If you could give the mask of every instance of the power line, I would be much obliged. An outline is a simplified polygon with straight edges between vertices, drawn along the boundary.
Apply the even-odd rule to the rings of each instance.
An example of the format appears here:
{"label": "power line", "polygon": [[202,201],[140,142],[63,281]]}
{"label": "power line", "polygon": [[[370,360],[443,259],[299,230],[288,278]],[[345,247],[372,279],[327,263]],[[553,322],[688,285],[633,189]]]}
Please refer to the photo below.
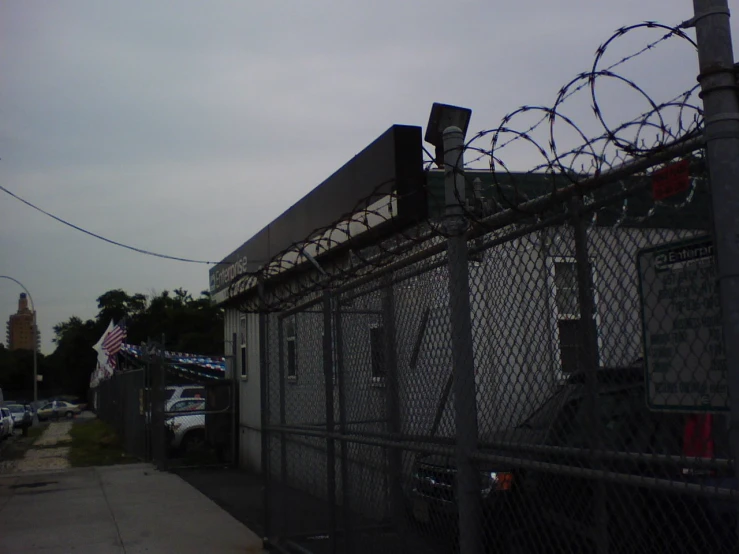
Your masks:
{"label": "power line", "polygon": [[47,216],[69,227],[95,238],[116,246],[120,247],[142,254],[169,260],[198,264],[219,265],[227,265],[231,262],[215,262],[203,260],[198,260],[162,254],[131,246],[105,237],[85,229],[44,210],[12,192],[0,184],[0,190],[1,190],[21,202]]}

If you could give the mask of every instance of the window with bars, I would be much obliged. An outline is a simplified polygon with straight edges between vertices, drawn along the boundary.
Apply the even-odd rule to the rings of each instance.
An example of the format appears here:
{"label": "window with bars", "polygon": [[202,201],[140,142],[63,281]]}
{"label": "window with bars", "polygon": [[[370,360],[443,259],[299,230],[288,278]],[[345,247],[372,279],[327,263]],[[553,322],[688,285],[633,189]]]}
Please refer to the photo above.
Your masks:
{"label": "window with bars", "polygon": [[559,360],[561,371],[565,374],[573,373],[580,369],[581,349],[583,345],[582,323],[580,314],[579,293],[577,275],[577,268],[575,260],[554,260],[552,264],[551,276],[553,280],[554,313],[556,324],[556,341],[559,351]]}
{"label": "window with bars", "polygon": [[287,376],[288,380],[297,380],[297,337],[295,323],[292,321],[288,321],[285,325],[286,347],[286,362]]}
{"label": "window with bars", "polygon": [[380,325],[375,325],[370,328],[370,346],[371,370],[373,381],[383,381],[386,375],[385,352],[384,327]]}

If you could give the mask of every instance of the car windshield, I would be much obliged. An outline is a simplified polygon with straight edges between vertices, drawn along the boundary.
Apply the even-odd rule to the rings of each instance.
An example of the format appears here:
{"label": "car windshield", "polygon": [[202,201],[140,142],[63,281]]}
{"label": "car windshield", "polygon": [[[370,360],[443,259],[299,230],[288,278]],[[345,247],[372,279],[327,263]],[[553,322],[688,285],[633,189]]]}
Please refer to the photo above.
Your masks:
{"label": "car windshield", "polygon": [[23,406],[17,405],[9,405],[8,408],[11,412],[18,413],[22,413],[25,411],[24,410]]}

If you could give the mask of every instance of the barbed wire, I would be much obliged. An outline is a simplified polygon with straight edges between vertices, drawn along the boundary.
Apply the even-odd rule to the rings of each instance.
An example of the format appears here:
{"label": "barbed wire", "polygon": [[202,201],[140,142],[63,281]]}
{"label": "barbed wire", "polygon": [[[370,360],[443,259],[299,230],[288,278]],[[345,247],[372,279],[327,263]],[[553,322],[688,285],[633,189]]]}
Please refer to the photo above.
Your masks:
{"label": "barbed wire", "polygon": [[[455,190],[467,224],[463,231],[480,235],[517,221],[540,220],[553,211],[565,209],[563,193],[584,194],[586,207],[593,199],[594,184],[585,192],[584,185],[600,178],[608,193],[624,197],[608,206],[615,227],[645,221],[660,209],[679,209],[692,201],[704,180],[694,178],[679,202],[654,202],[646,211],[642,205],[633,215],[634,204],[625,193],[636,183],[642,183],[655,170],[671,160],[658,155],[683,143],[690,146],[681,156],[690,159],[693,167],[702,163],[701,156],[694,153],[703,129],[703,116],[696,84],[665,100],[652,97],[645,88],[621,72],[627,64],[656,49],[679,42],[696,50],[696,43],[680,29],[651,21],[619,28],[596,51],[591,69],[576,76],[558,90],[552,106],[525,105],[505,115],[498,126],[480,131],[464,144],[464,155],[470,159],[461,167],[444,167],[444,171],[463,175],[467,193],[465,199]],[[397,212],[402,199],[393,190],[393,181],[380,183],[372,194],[358,202],[353,210],[280,252],[258,270],[238,275],[229,283],[229,298],[239,298],[239,308],[244,311],[281,311],[329,287],[369,274],[401,257],[441,244],[449,229],[443,214],[431,213],[426,220],[407,222]],[[647,108],[613,126],[606,115],[606,102],[599,97],[598,88],[610,82],[622,87],[645,103]],[[659,36],[603,68],[605,57],[620,40],[643,31]],[[432,185],[437,182],[434,156],[424,147],[426,186],[424,202],[438,192]],[[518,152],[509,152],[516,146],[532,151],[535,157],[525,156],[527,168],[517,172]],[[602,178],[641,160],[647,160],[625,178]],[[589,222],[595,226],[599,221],[599,211],[592,211]],[[490,175],[488,187],[481,184],[480,178]],[[570,115],[566,109],[574,103],[576,115]],[[322,255],[330,251],[338,254],[329,260]],[[581,92],[587,97],[584,102],[576,103]],[[623,95],[618,95],[618,107],[623,107]],[[551,202],[533,202],[548,198]],[[481,163],[484,171],[475,168]]]}

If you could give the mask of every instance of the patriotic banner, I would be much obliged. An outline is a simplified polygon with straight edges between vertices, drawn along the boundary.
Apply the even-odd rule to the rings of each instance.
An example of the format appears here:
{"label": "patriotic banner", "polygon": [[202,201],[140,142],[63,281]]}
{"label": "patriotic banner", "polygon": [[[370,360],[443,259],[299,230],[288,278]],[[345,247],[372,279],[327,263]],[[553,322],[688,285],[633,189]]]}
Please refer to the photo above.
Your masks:
{"label": "patriotic banner", "polygon": [[109,371],[108,378],[117,367],[116,356],[120,350],[124,340],[127,336],[127,332],[124,318],[114,327],[107,332],[102,341],[102,348],[108,358],[107,368],[109,368]]}
{"label": "patriotic banner", "polygon": [[106,330],[98,341],[93,347],[97,354],[96,369],[91,373],[90,387],[95,388],[103,381],[111,377],[117,366],[116,357],[127,335],[124,319],[116,325],[111,320]]}

